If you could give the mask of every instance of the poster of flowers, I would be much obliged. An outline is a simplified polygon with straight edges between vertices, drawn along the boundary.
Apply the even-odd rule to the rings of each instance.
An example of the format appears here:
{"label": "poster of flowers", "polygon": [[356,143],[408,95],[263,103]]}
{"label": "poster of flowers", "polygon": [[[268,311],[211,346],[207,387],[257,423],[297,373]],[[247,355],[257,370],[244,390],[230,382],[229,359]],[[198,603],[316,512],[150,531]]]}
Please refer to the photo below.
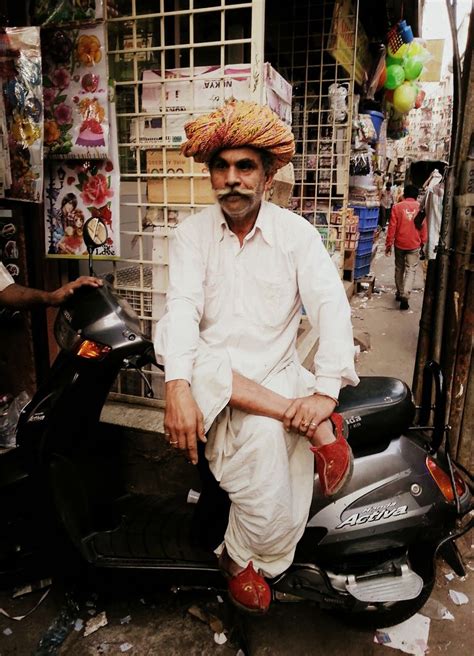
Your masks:
{"label": "poster of flowers", "polygon": [[6,28],[0,35],[0,81],[3,97],[8,145],[8,157],[4,157],[3,167],[10,167],[5,177],[8,187],[5,195],[13,199],[26,201],[41,202],[43,187],[43,110],[41,72],[40,32],[38,27],[26,27],[24,28]]}
{"label": "poster of flowers", "polygon": [[[48,258],[82,258],[87,256],[87,250],[83,238],[83,225],[89,218],[98,217],[105,223],[109,237],[104,245],[95,251],[96,256],[105,259],[112,259],[120,255],[119,223],[120,197],[120,176],[117,144],[114,136],[111,141],[111,158],[103,160],[73,160],[63,161],[51,160],[46,163],[44,200],[45,206],[45,251]],[[115,111],[111,109],[112,133],[115,136]]]}
{"label": "poster of flowers", "polygon": [[63,159],[79,158],[90,159],[106,158],[108,154],[109,139],[108,90],[107,60],[104,49],[106,25],[102,24],[75,29],[51,28],[42,30],[43,66],[45,151],[47,157]]}

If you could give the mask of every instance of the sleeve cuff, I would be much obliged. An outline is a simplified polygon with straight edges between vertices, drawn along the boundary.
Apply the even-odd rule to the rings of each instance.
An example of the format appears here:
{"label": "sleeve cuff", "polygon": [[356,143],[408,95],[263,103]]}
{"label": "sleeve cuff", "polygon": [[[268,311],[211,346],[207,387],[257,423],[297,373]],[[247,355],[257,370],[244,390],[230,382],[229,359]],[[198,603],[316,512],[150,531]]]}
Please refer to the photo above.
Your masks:
{"label": "sleeve cuff", "polygon": [[165,382],[168,382],[172,380],[184,379],[191,385],[192,373],[192,363],[176,363],[172,365],[168,365],[165,360]]}
{"label": "sleeve cuff", "polygon": [[341,386],[341,379],[321,376],[316,376],[315,387],[314,392],[322,394],[337,399],[338,397]]}

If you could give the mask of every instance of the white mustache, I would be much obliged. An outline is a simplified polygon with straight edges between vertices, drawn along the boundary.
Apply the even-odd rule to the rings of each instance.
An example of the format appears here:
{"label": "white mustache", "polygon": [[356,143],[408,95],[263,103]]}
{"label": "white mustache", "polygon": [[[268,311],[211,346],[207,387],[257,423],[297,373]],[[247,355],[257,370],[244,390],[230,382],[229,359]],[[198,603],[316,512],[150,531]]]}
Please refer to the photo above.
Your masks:
{"label": "white mustache", "polygon": [[255,192],[248,190],[243,189],[241,190],[235,190],[231,188],[225,188],[215,192],[219,201],[225,198],[230,195],[239,195],[247,198],[251,198],[255,196]]}

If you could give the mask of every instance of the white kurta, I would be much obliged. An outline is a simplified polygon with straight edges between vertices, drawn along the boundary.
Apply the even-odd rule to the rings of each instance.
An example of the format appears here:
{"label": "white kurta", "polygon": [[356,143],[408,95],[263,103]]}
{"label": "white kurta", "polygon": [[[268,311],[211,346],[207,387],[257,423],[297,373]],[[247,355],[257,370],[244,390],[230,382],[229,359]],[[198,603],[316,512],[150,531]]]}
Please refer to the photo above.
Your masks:
{"label": "white kurta", "polygon": [[0,292],[4,290],[7,287],[12,284],[14,284],[14,280],[4,265],[0,261]]}
{"label": "white kurta", "polygon": [[[170,242],[170,280],[165,317],[158,323],[155,341],[156,353],[164,360],[166,380],[187,379],[205,418],[205,429],[209,432],[206,453],[211,470],[232,501],[229,523],[225,538],[228,554],[243,567],[250,560],[268,576],[276,576],[291,564],[296,544],[303,532],[311,500],[313,479],[313,458],[305,438],[285,432],[281,423],[271,419],[249,415],[228,408],[233,370],[289,398],[307,395],[315,390],[337,398],[341,385],[358,383],[354,367],[354,350],[349,306],[343,286],[317,231],[298,215],[263,201],[256,223],[240,248],[239,239],[228,228],[219,206],[215,205],[189,217],[177,228]],[[297,358],[296,339],[303,304],[311,324],[319,331],[319,347],[315,357],[315,377],[302,368]]]}

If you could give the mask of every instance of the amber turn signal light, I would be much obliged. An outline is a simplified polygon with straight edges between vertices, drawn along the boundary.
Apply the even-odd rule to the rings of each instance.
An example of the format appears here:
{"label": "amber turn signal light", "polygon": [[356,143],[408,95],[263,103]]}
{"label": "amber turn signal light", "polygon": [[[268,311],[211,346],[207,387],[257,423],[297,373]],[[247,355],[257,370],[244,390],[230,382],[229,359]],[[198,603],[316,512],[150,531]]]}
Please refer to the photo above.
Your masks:
{"label": "amber turn signal light", "polygon": [[[450,477],[432,458],[428,457],[426,459],[426,465],[430,473],[446,500],[450,502],[454,501],[454,493]],[[460,497],[466,492],[466,484],[459,474],[455,470],[454,477],[457,495]]]}
{"label": "amber turn signal light", "polygon": [[90,340],[85,340],[80,343],[77,351],[77,355],[82,358],[91,359],[101,360],[111,351],[111,347],[106,345],[101,344]]}

